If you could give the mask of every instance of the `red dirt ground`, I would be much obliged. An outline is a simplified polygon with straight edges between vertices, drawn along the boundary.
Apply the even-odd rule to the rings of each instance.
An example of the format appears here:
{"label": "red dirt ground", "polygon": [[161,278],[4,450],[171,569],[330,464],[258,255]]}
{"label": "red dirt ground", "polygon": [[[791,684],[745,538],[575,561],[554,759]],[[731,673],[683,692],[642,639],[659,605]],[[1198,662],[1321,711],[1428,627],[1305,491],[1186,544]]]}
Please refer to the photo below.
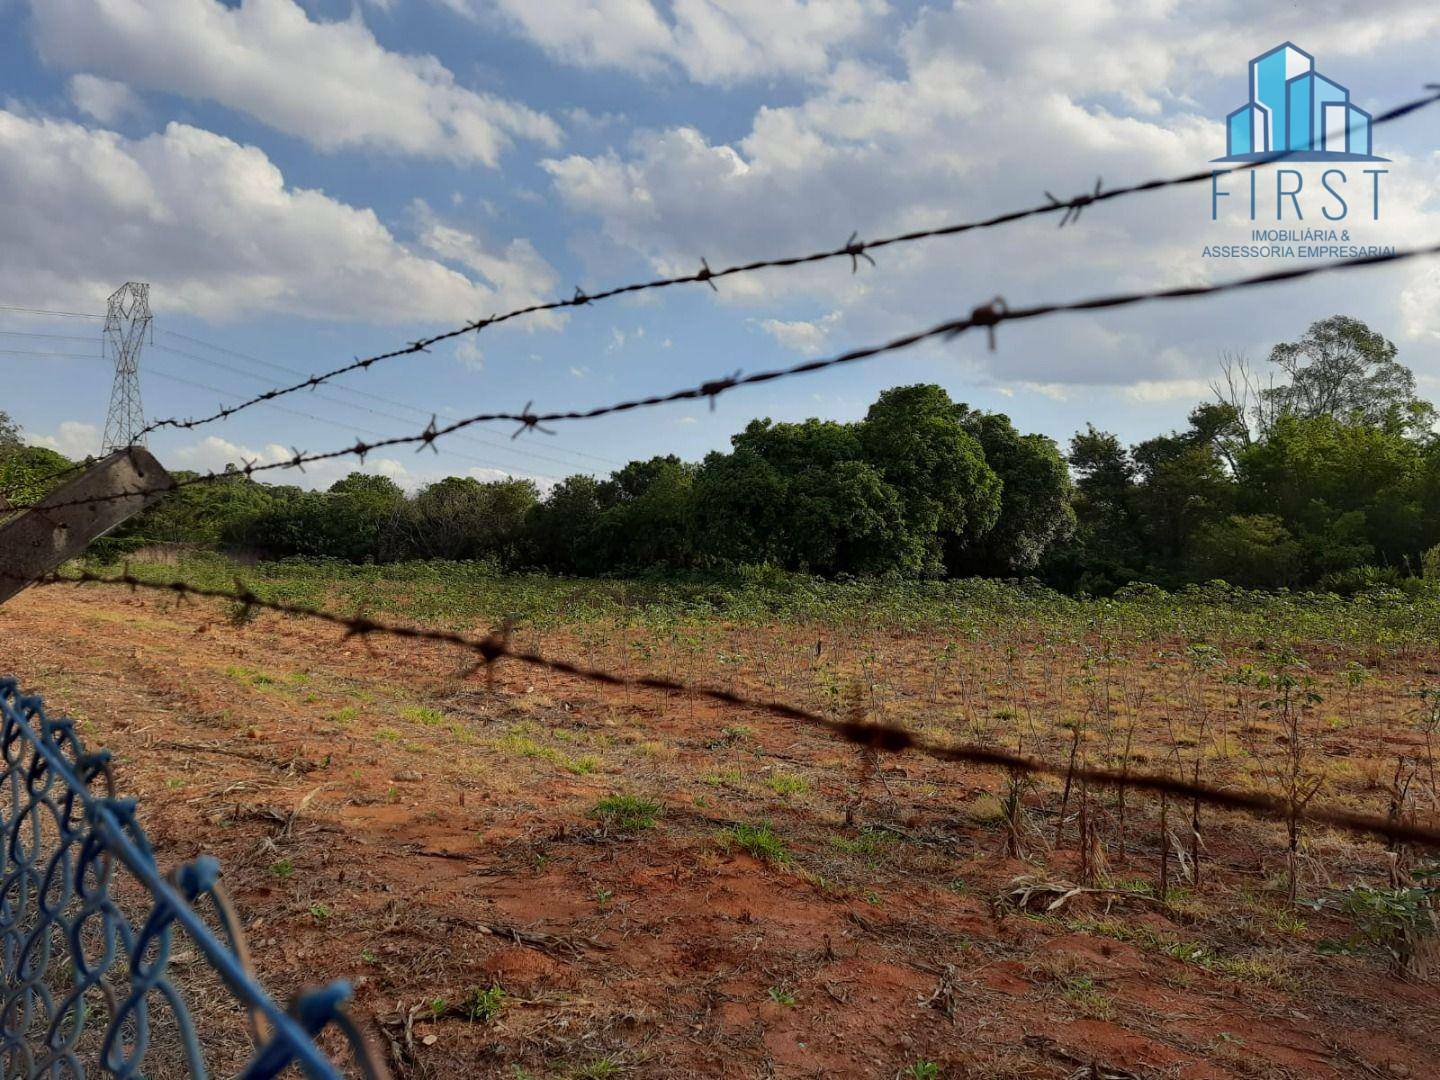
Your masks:
{"label": "red dirt ground", "polygon": [[[1213,832],[1204,884],[1165,909],[1141,897],[1081,896],[1051,916],[1024,912],[995,900],[1018,874],[1063,879],[1075,873],[1074,835],[1041,866],[1008,858],[992,811],[1000,777],[911,757],[882,760],[874,776],[858,751],[776,719],[664,695],[614,692],[502,665],[493,684],[456,678],[463,658],[428,645],[342,641],[333,629],[265,613],[237,628],[209,606],[175,607],[151,597],[65,587],[32,591],[8,603],[0,621],[8,668],[55,713],[77,717],[87,744],[113,749],[120,792],[141,798],[141,818],[166,866],[205,851],[220,856],[263,980],[282,998],[306,984],[347,976],[358,986],[355,1007],[400,1076],[1102,1077],[1430,1077],[1440,1075],[1440,994],[1434,984],[1398,979],[1373,955],[1324,956],[1314,944],[1348,929],[1332,915],[1292,914],[1274,891],[1275,826],[1227,816]],[[599,798],[619,792],[647,794],[664,804],[655,828],[628,835],[608,831],[590,812]],[[1127,856],[1108,852],[1114,882],[1153,879],[1158,841],[1136,824]],[[728,828],[768,820],[791,860],[762,862],[724,839]],[[1316,851],[1361,870],[1377,865],[1379,845],[1319,836]],[[493,1019],[468,1019],[460,1005],[473,990],[495,986],[506,996]],[[1057,792],[1032,793],[1035,828],[1053,834]],[[1203,943],[1205,963],[1165,942]],[[552,632],[544,647],[562,652],[576,643]]]}

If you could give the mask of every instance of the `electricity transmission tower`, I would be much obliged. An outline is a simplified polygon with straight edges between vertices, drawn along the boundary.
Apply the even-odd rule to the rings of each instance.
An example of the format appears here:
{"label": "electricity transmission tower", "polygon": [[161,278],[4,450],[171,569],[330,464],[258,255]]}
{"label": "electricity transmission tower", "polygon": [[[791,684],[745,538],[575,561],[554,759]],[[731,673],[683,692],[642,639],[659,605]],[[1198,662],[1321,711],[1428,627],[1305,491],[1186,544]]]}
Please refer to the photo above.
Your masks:
{"label": "electricity transmission tower", "polygon": [[149,284],[128,281],[109,297],[104,329],[105,355],[115,363],[115,373],[103,437],[102,455],[143,442],[144,419],[138,372],[139,359],[144,336],[151,327],[152,316],[149,304]]}

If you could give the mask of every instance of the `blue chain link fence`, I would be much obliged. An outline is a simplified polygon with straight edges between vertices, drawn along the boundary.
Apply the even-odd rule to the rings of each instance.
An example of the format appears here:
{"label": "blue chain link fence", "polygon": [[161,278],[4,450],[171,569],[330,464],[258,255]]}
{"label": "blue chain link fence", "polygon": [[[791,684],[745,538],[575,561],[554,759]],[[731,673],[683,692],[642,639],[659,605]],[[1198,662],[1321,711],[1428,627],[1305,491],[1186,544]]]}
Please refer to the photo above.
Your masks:
{"label": "blue chain link fence", "polygon": [[[136,821],[136,800],[116,797],[108,752],[87,752],[69,720],[47,717],[40,698],[23,695],[15,679],[0,679],[0,834],[5,844],[0,860],[0,995],[0,1069],[9,1078],[115,1077],[121,1080],[237,1075],[245,1080],[265,1080],[293,1068],[316,1080],[353,1076],[381,1080],[386,1072],[342,1006],[349,996],[349,984],[338,982],[300,994],[287,1009],[274,1002],[252,973],[242,928],[221,885],[217,860],[205,855],[162,875],[146,835]],[[336,1047],[335,1058],[319,1044]]]}

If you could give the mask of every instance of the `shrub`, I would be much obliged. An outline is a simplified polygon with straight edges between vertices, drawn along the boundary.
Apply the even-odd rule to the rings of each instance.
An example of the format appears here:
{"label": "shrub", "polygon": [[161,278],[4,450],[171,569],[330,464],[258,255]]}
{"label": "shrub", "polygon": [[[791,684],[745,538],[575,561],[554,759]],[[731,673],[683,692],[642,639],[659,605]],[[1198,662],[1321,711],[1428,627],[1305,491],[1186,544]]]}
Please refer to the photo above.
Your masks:
{"label": "shrub", "polygon": [[1418,874],[1420,885],[1403,888],[1376,888],[1363,884],[1352,886],[1341,900],[1340,907],[1355,923],[1357,936],[1346,944],[1365,943],[1384,952],[1402,970],[1409,968],[1414,961],[1421,946],[1439,930],[1434,904],[1435,895],[1440,892],[1440,863]]}

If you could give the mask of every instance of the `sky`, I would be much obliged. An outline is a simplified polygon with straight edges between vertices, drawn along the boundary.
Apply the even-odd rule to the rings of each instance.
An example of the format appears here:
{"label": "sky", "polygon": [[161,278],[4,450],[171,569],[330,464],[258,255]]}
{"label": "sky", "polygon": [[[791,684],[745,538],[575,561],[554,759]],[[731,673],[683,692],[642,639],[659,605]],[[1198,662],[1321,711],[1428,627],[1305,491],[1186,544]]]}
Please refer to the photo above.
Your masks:
{"label": "sky", "polygon": [[[846,240],[973,219],[1061,195],[1200,169],[1225,153],[1225,115],[1247,100],[1247,61],[1289,39],[1372,113],[1414,97],[1435,78],[1440,9],[1432,0],[1274,4],[1164,0],[921,4],[857,0],[0,0],[0,365],[5,407],[33,441],[74,455],[97,451],[112,383],[99,328],[107,297],[127,280],[150,282],[155,331],[139,362],[147,418],[199,416],[275,385],[511,308],[651,277],[837,246]],[[1440,241],[1440,107],[1375,131],[1376,164],[1347,167],[1348,218],[1324,221],[1319,165],[1300,165],[1303,222],[1275,217],[1275,167],[1259,172],[1258,220],[1249,222],[1240,181],[1214,221],[1208,184],[1095,205],[1062,230],[1047,216],[997,230],[886,248],[855,271],[842,259],[795,270],[772,270],[515,320],[190,432],[157,431],[149,445],[168,467],[204,470],[334,448],[477,412],[585,408],[844,351],[964,315],[996,295],[1013,305],[1227,279],[1285,266],[1285,256],[1205,257],[1205,247],[1248,243],[1253,228],[1346,228],[1353,244],[1402,247]],[[1331,313],[1355,315],[1393,339],[1427,395],[1440,399],[1440,266],[1425,260],[1209,300],[1004,325],[992,352],[979,334],[724,395],[712,410],[692,401],[511,438],[511,426],[476,428],[425,453],[372,454],[363,465],[412,489],[447,474],[554,480],[665,452],[699,460],[755,417],[857,419],[885,387],[924,380],[1062,443],[1090,421],[1132,442],[1180,426],[1230,354],[1263,366],[1270,348]],[[345,459],[269,478],[324,487],[360,464]],[[1366,168],[1382,168],[1379,220],[1373,220]]]}

